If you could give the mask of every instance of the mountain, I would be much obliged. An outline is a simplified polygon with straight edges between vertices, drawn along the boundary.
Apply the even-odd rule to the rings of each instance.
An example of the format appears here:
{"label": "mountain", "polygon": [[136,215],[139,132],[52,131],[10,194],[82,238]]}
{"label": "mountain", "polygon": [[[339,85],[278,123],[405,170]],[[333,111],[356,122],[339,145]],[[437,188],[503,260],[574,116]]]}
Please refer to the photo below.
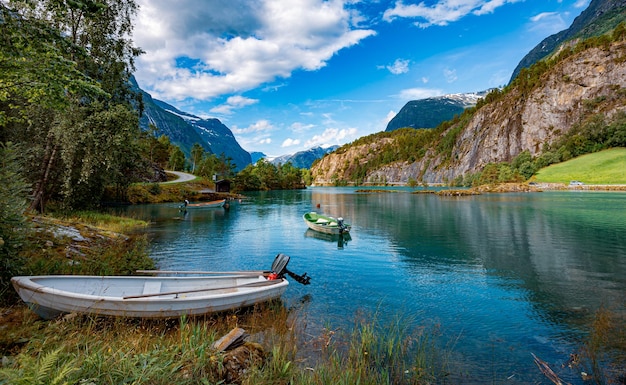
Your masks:
{"label": "mountain", "polygon": [[291,155],[284,155],[273,159],[271,163],[275,165],[281,164],[285,164],[289,161],[295,167],[309,169],[315,160],[322,158],[323,156],[332,152],[340,146],[335,145],[325,148],[319,147],[315,147],[307,150],[301,151]]}
{"label": "mountain", "polygon": [[134,84],[142,96],[144,110],[140,120],[140,127],[144,130],[148,130],[151,123],[158,129],[158,133],[168,136],[171,142],[179,146],[188,158],[190,157],[191,149],[195,143],[199,143],[206,151],[219,157],[223,154],[232,159],[232,163],[236,165],[236,170],[240,170],[251,163],[251,155],[242,148],[236,140],[231,130],[217,119],[204,119],[179,110],[165,102],[155,99],[149,94],[139,88],[135,82]]}
{"label": "mountain", "polygon": [[601,35],[610,31],[620,23],[626,21],[626,0],[592,0],[588,7],[575,19],[569,28],[548,37],[541,42],[534,48],[523,58],[515,69],[511,77],[511,81],[518,75],[522,68],[528,68],[533,64],[553,53],[565,42],[573,39],[584,38]]}
{"label": "mountain", "polygon": [[[626,29],[606,40],[589,41],[559,56],[557,60],[534,68],[528,76],[515,81],[503,90],[495,90],[478,103],[474,110],[468,110],[460,117],[433,130],[402,130],[373,134],[373,139],[362,138],[322,158],[310,171],[315,185],[327,185],[339,182],[378,183],[407,183],[412,180],[428,183],[447,183],[484,170],[487,165],[513,161],[520,154],[527,151],[532,158],[542,155],[546,144],[554,143],[573,130],[580,134],[572,137],[571,141],[583,140],[581,131],[586,130],[599,140],[611,130],[623,130],[626,106]],[[626,140],[612,135],[616,146],[625,146]],[[396,158],[403,149],[411,155],[401,159]]]}
{"label": "mountain", "polygon": [[250,153],[251,157],[251,160],[253,164],[257,164],[255,163],[260,159],[266,158],[267,156],[267,155],[261,152],[252,152]]}
{"label": "mountain", "polygon": [[478,99],[485,96],[487,92],[479,93],[452,94],[424,99],[409,101],[388,124],[385,130],[387,132],[406,127],[417,128],[435,128],[442,122],[450,120],[456,115],[461,114],[465,108],[475,105]]}

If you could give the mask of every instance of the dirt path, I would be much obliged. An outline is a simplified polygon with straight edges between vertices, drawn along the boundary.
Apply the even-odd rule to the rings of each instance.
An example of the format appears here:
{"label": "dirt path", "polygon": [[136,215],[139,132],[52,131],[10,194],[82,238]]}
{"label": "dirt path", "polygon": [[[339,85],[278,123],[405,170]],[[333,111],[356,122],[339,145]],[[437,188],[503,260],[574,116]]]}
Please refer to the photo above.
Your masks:
{"label": "dirt path", "polygon": [[177,183],[190,181],[196,179],[196,176],[194,175],[182,172],[166,170],[166,173],[175,175],[178,177],[177,179],[165,182],[160,182],[163,184]]}

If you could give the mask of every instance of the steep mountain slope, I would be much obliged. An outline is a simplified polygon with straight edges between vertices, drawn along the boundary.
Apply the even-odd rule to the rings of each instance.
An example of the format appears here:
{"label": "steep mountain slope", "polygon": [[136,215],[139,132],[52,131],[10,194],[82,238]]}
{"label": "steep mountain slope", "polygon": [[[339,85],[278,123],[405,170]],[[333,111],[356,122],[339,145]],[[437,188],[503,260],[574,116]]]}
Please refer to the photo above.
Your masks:
{"label": "steep mountain slope", "polygon": [[327,148],[317,147],[312,148],[307,150],[298,152],[294,154],[281,156],[276,158],[270,162],[275,165],[281,164],[285,164],[289,161],[295,167],[309,169],[315,160],[322,158],[325,155],[337,149],[339,146],[335,145]]}
{"label": "steep mountain slope", "polygon": [[603,34],[613,29],[621,22],[626,21],[626,0],[592,0],[588,7],[575,19],[569,28],[546,38],[528,53],[520,62],[512,74],[511,81],[517,76],[522,68],[527,68],[556,51],[560,45],[569,40],[576,38],[586,38]]}
{"label": "steep mountain slope", "polygon": [[[368,169],[363,181],[370,182],[405,183],[411,178],[429,183],[444,183],[464,175],[480,171],[489,163],[508,162],[527,149],[533,156],[539,154],[545,144],[559,138],[576,124],[601,114],[609,121],[619,113],[626,111],[626,41],[622,40],[608,45],[580,50],[555,64],[533,84],[522,84],[488,103],[484,103],[475,111],[441,132],[434,142],[424,148],[415,148],[418,160],[388,163],[375,169]],[[364,164],[386,144],[382,141],[359,146],[345,146],[320,160],[311,169],[315,184],[331,184],[337,180],[351,181],[352,175],[347,171],[355,169],[354,163]]]}
{"label": "steep mountain slope", "polygon": [[459,94],[454,94],[417,100],[409,101],[388,124],[385,130],[387,132],[406,127],[417,128],[435,128],[441,123],[451,119],[456,115],[461,114],[465,108],[475,105],[479,98],[485,96],[486,92],[481,93]]}
{"label": "steep mountain slope", "polygon": [[179,110],[168,104],[153,98],[143,90],[139,90],[142,94],[144,106],[144,112],[140,119],[140,125],[143,130],[147,130],[151,124],[157,127],[159,134],[167,135],[171,142],[179,146],[186,156],[190,157],[191,147],[198,142],[205,150],[218,156],[224,155],[231,158],[236,166],[236,170],[240,170],[251,163],[251,155],[242,148],[236,140],[230,129],[224,125],[217,119],[203,119]]}

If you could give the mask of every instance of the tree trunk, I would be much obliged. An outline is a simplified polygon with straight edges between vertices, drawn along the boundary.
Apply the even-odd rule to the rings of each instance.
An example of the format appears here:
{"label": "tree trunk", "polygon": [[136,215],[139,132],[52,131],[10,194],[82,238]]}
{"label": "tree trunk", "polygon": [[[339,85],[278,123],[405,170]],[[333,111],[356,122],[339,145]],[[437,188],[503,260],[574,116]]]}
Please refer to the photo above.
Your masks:
{"label": "tree trunk", "polygon": [[48,149],[52,146],[52,151],[51,149],[50,156],[44,162],[44,171],[40,179],[37,183],[37,186],[35,190],[33,195],[33,199],[30,206],[30,210],[37,210],[43,214],[45,207],[44,201],[45,189],[48,183],[48,179],[53,165],[56,157],[57,147],[56,145],[52,145],[48,142],[46,153],[48,153]]}

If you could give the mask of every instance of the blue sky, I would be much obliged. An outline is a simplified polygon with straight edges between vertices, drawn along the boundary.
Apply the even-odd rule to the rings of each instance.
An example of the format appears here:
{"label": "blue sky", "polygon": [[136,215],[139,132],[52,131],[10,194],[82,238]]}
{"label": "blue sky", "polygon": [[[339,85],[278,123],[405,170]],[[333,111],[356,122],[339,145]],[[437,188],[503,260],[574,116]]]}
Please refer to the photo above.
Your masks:
{"label": "blue sky", "polygon": [[293,153],[316,146],[342,145],[363,136],[384,130],[388,121],[409,101],[438,95],[481,91],[508,83],[511,73],[525,54],[546,37],[567,28],[588,5],[590,0],[325,0],[137,0],[139,7],[133,39],[145,52],[137,62],[136,77],[140,86],[154,97],[202,118],[217,118],[232,130],[241,146],[249,152],[262,152],[270,157]]}

